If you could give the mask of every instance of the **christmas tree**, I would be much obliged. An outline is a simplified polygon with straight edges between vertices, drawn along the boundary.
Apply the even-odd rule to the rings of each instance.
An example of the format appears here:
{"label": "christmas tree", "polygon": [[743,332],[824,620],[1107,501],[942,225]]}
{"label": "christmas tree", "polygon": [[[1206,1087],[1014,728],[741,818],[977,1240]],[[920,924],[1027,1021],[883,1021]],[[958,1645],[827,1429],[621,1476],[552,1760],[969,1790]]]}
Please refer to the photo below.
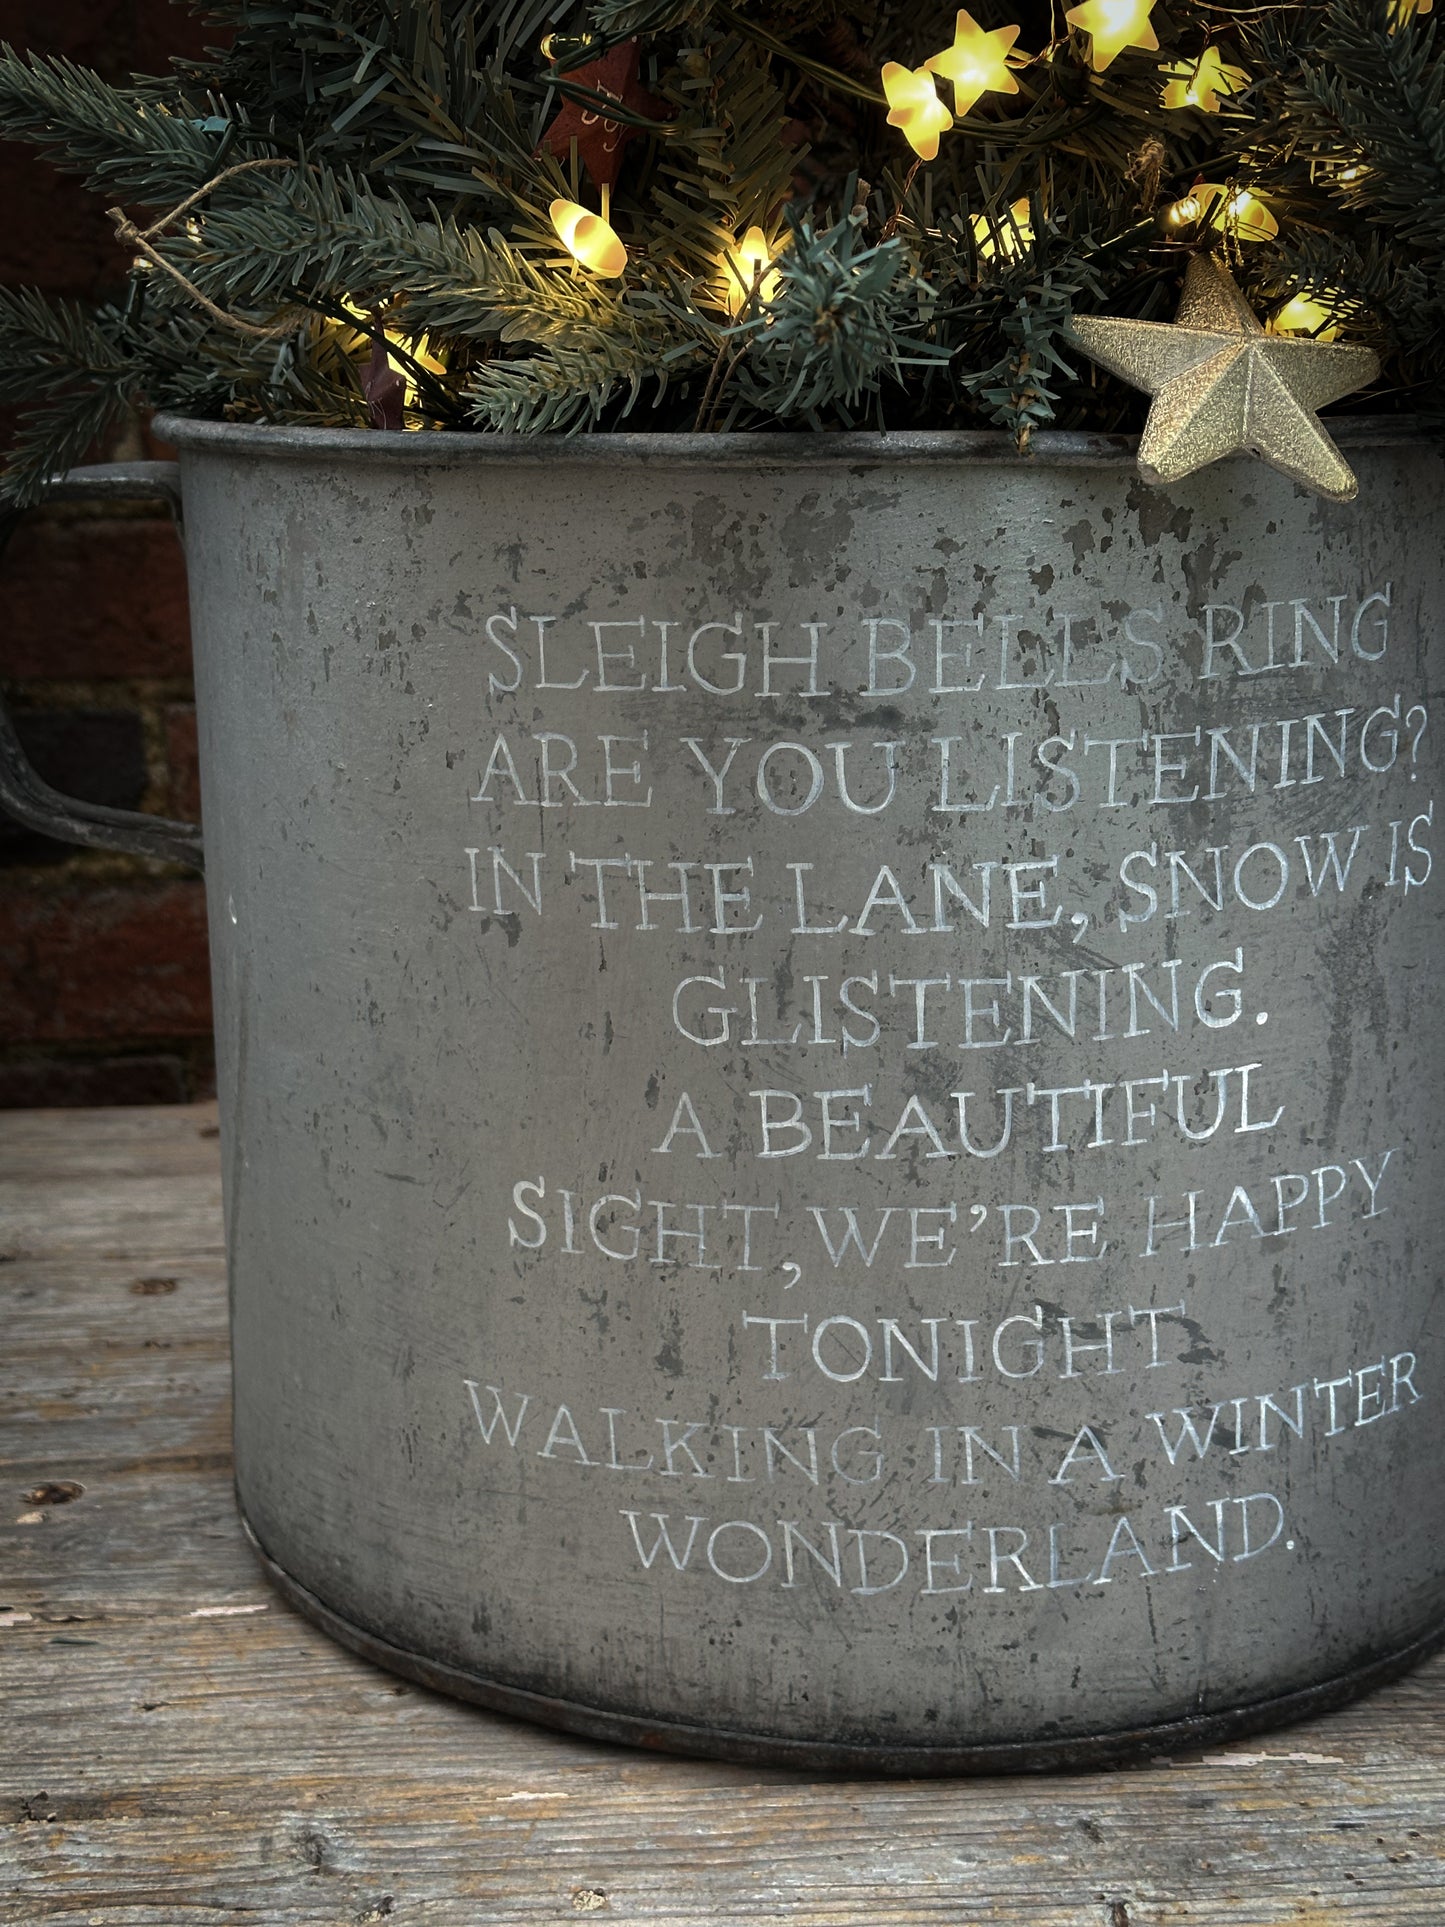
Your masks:
{"label": "christmas tree", "polygon": [[136,404],[234,420],[470,431],[742,430],[1001,426],[1025,446],[1037,427],[1138,428],[1143,398],[1081,350],[1078,316],[1170,321],[1190,261],[1211,250],[1269,331],[1372,348],[1381,372],[1350,407],[1428,409],[1445,368],[1445,70],[1427,0],[1343,0],[1239,7],[1198,0],[1086,0],[1064,12],[1038,0],[979,0],[979,17],[951,6],[735,0],[222,0],[206,9],[222,43],[209,57],[118,88],[61,59],[0,57],[0,132],[37,143],[102,195],[134,260],[125,300],[94,311],[20,290],[0,293],[0,400],[28,405],[3,489],[22,503]]}

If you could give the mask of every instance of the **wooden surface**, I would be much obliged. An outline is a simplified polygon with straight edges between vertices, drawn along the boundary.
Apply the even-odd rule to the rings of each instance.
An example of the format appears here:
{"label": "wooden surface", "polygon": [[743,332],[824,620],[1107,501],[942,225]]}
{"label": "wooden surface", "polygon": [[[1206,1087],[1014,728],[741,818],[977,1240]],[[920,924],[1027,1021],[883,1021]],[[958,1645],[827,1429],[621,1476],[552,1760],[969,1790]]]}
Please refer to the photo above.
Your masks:
{"label": "wooden surface", "polygon": [[1276,1927],[1441,1927],[1445,1913],[1445,1658],[1343,1713],[1286,1731],[1137,1768],[1093,1775],[912,1783],[817,1781],[791,1773],[664,1760],[559,1737],[457,1705],[395,1680],[336,1647],[272,1596],[247,1552],[231,1505],[218,1147],[212,1111],[195,1109],[0,1114],[0,1919],[9,1927],[219,1927],[475,1926],[509,1922],[796,1923],[801,1927]]}

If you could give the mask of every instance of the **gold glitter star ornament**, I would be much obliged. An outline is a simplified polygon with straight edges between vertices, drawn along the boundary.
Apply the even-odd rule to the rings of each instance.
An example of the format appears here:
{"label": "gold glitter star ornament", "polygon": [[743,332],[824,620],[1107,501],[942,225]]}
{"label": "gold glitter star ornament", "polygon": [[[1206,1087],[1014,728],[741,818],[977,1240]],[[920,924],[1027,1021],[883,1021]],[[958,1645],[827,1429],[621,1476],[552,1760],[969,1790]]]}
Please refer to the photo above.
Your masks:
{"label": "gold glitter star ornament", "polygon": [[1256,454],[1296,482],[1334,501],[1349,501],[1358,493],[1356,477],[1315,415],[1318,409],[1369,383],[1380,371],[1376,354],[1365,346],[1267,334],[1227,270],[1210,254],[1191,258],[1175,324],[1102,317],[1074,317],[1073,336],[1088,357],[1154,398],[1139,446],[1139,468],[1146,483],[1168,485],[1221,458],[1243,452]]}

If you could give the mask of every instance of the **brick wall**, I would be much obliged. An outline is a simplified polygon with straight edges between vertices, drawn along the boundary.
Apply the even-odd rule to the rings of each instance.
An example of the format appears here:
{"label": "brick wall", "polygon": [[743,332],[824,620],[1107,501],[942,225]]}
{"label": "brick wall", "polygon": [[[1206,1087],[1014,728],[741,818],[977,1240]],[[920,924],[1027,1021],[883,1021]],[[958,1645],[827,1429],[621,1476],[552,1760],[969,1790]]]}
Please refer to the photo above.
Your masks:
{"label": "brick wall", "polygon": [[[203,892],[198,879],[161,865],[56,844],[0,817],[0,1106],[180,1102],[210,1089],[212,1064]],[[163,511],[59,505],[27,517],[0,558],[0,677],[17,729],[37,769],[56,787],[94,801],[193,818],[198,810],[185,581],[178,543]],[[98,198],[48,167],[29,148],[0,142],[0,280],[80,299],[116,291],[126,268]],[[200,48],[216,33],[164,0],[0,0],[0,36],[18,47],[63,54],[112,78],[162,70],[169,53]],[[95,459],[156,453],[137,421]]]}

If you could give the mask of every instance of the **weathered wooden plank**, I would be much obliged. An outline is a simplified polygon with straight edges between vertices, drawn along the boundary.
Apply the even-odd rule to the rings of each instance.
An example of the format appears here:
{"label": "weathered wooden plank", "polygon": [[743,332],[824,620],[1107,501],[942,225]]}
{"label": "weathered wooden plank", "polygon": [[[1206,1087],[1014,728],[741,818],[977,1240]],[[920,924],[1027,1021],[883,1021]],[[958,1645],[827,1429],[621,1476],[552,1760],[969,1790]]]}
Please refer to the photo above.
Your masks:
{"label": "weathered wooden plank", "polygon": [[[0,1607],[30,1616],[22,1624],[38,1633],[82,1621],[104,1624],[117,1617],[163,1622],[246,1600],[270,1607],[274,1600],[240,1531],[235,1509],[224,1415],[213,1423],[212,1445],[206,1452],[87,1462],[74,1457],[16,1462],[4,1471],[7,1510],[0,1517]],[[38,1502],[30,1496],[63,1479],[82,1486],[81,1496],[65,1504]],[[8,1650],[0,1623],[0,1653]]]}
{"label": "weathered wooden plank", "polygon": [[[1124,1815],[1168,1786],[1194,1797],[1207,1785],[1210,1805],[1272,1815],[1281,1840],[1317,1825],[1310,1803],[1332,1802],[1337,1814],[1411,1824],[1432,1815],[1431,1852],[1445,1855],[1438,1704],[1441,1680],[1434,1680],[1433,1703],[1378,1697],[1366,1709],[1130,1771],[1054,1778],[920,1783],[905,1800],[891,1782],[810,1782],[785,1771],[658,1759],[503,1721],[408,1685],[338,1649],[238,1572],[217,1582],[204,1605],[163,1602],[142,1622],[121,1615],[62,1618],[11,1610],[3,1631],[8,1703],[15,1720],[35,1719],[17,1763],[53,1793],[88,1767],[73,1745],[77,1725],[102,1713],[156,1715],[115,1730],[104,1757],[111,1786],[150,1787],[166,1811],[203,1811],[211,1785],[253,1772],[258,1742],[273,1756],[273,1774],[394,1780],[398,1743],[409,1748],[408,1775],[472,1791],[501,1768],[535,1788],[562,1772],[572,1790],[604,1801],[612,1785],[649,1785],[661,1801],[704,1787],[782,1786],[805,1790],[819,1813],[864,1800],[897,1808],[900,1826],[917,1803],[965,1814],[1021,1799],[1039,1813],[1070,1813],[1079,1802],[1110,1805]],[[202,1782],[173,1776],[203,1729],[209,1741]],[[598,1765],[607,1769],[574,1786],[577,1770]]]}
{"label": "weathered wooden plank", "polygon": [[[1132,1922],[1300,1922],[1311,1894],[1330,1907],[1320,1922],[1437,1923],[1445,1909],[1445,1733],[1439,1720],[1445,1662],[1330,1720],[1135,1773],[938,1785],[812,1783],[784,1773],[650,1760],[489,1718],[395,1681],[336,1649],[271,1598],[244,1556],[206,1606],[164,1601],[143,1622],[30,1620],[9,1626],[8,1696],[14,1727],[30,1735],[15,1805],[25,1919],[125,1921],[146,1904],[162,1865],[179,1921],[230,1907],[213,1883],[239,1880],[233,1909],[283,1923],[358,1917],[376,1880],[415,1918],[458,1922],[505,1895],[509,1911],[481,1918],[543,1920],[566,1896],[551,1874],[609,1893],[611,1915],[638,1920],[946,1921],[966,1890],[988,1895],[997,1920],[1073,1924],[1109,1885],[1130,1901]],[[104,1889],[84,1888],[84,1914],[52,1910],[57,1833],[63,1832],[68,1884],[103,1864]],[[353,1914],[314,1912],[319,1859],[333,1896],[357,1900]],[[77,1731],[106,1733],[102,1777],[76,1751]],[[41,1856],[33,1887],[24,1883],[30,1851]],[[233,1521],[216,1533],[241,1551]]]}
{"label": "weathered wooden plank", "polygon": [[137,1110],[21,1112],[0,1113],[0,1263],[73,1257],[129,1260],[221,1250],[219,1148],[214,1105]]}
{"label": "weathered wooden plank", "polygon": [[0,1268],[0,1287],[7,1310],[5,1343],[0,1349],[0,1467],[16,1467],[16,1477],[86,1477],[85,1469],[167,1458],[224,1455],[228,1447],[229,1362],[226,1345],[225,1272],[219,1253],[119,1261],[76,1258],[22,1261]]}
{"label": "weathered wooden plank", "polygon": [[[340,1651],[274,1598],[246,1547],[234,1511],[224,1461],[207,1466],[162,1467],[154,1478],[144,1464],[114,1469],[68,1506],[38,1507],[44,1522],[30,1528],[2,1527],[6,1549],[4,1606],[23,1617],[3,1628],[8,1663],[81,1620],[102,1629],[115,1619],[134,1620],[141,1602],[147,1624],[164,1646],[174,1626],[245,1619],[245,1625],[211,1627],[223,1640],[207,1657],[207,1670],[230,1665],[234,1652],[274,1682],[278,1665],[315,1667],[309,1688],[298,1672],[287,1684],[285,1707],[278,1711],[261,1695],[266,1720],[288,1717],[299,1695],[312,1691],[319,1718],[342,1672],[373,1681],[382,1676]],[[1322,1722],[1218,1751],[1241,1766],[1256,1758],[1264,1769],[1293,1751],[1338,1760],[1344,1766],[1407,1760],[1435,1775],[1434,1795],[1445,1798],[1445,1724],[1438,1715],[1445,1696],[1445,1656]],[[472,1745],[493,1723],[437,1697],[433,1700]],[[126,1636],[147,1637],[131,1623]]]}
{"label": "weathered wooden plank", "polygon": [[[286,1923],[357,1918],[381,1890],[400,1919],[531,1921],[564,1918],[579,1889],[605,1894],[611,1918],[653,1922],[784,1920],[808,1923],[1026,1921],[1033,1927],[1111,1926],[1121,1899],[1132,1927],[1176,1921],[1235,1927],[1306,1921],[1436,1927],[1445,1893],[1437,1814],[1418,1814],[1409,1775],[1381,1776],[1376,1796],[1313,1767],[1281,1762],[1269,1798],[1234,1791],[1219,1760],[1052,1783],[981,1781],[963,1785],[816,1785],[737,1778],[712,1786],[669,1763],[626,1765],[526,1736],[511,1758],[501,1749],[448,1776],[410,1770],[423,1733],[379,1741],[386,1708],[356,1708],[350,1746],[260,1787],[242,1771],[220,1774],[204,1759],[210,1806],[170,1791],[197,1760],[177,1756],[168,1788],[108,1785],[27,1795],[19,1894],[36,1919],[125,1919],[165,1885],[178,1920],[192,1907]],[[53,1829],[61,1830],[63,1877],[56,1876]]]}
{"label": "weathered wooden plank", "polygon": [[[570,1883],[599,1885],[637,1919],[947,1920],[965,1891],[991,1898],[1002,1920],[1074,1922],[1109,1887],[1141,1907],[1134,1920],[1298,1921],[1311,1894],[1335,1904],[1332,1921],[1437,1922],[1445,1890],[1440,1801],[1421,1801],[1419,1757],[1342,1767],[1339,1752],[1318,1747],[1321,1726],[1157,1768],[1048,1781],[977,1781],[960,1784],[808,1783],[793,1776],[626,1756],[475,1715],[322,1651],[310,1631],[283,1617],[151,1629],[152,1637],[66,1650],[39,1689],[53,1730],[86,1719],[115,1737],[98,1769],[53,1739],[17,1798],[18,1825],[63,1829],[68,1882],[103,1862],[111,1907],[136,1906],[165,1866],[178,1910],[249,1867],[249,1906],[270,1921],[308,1920],[316,1873],[389,1879],[396,1904],[485,1898],[489,1870],[512,1902],[507,1919],[545,1918]],[[35,1903],[51,1901],[57,1837],[24,1833],[22,1847],[40,1851]],[[199,1865],[180,1880],[175,1855]]]}
{"label": "weathered wooden plank", "polygon": [[156,1177],[194,1173],[214,1174],[217,1164],[218,1119],[215,1102],[183,1106],[86,1110],[72,1109],[0,1113],[0,1182],[14,1180],[43,1181],[63,1171],[71,1178]]}
{"label": "weathered wooden plank", "polygon": [[[218,1250],[175,1254],[168,1263],[153,1271],[133,1258],[94,1258],[86,1255],[20,1259],[6,1265],[6,1301],[16,1314],[12,1331],[16,1340],[53,1346],[56,1339],[84,1339],[91,1331],[111,1333],[117,1318],[153,1318],[155,1330],[171,1330],[178,1321],[193,1320],[196,1330],[225,1340],[225,1256]],[[45,1323],[58,1317],[65,1322],[60,1331]]]}
{"label": "weathered wooden plank", "polygon": [[[936,1845],[889,1838],[867,1826],[854,1853],[831,1853],[812,1827],[808,1848],[798,1848],[798,1818],[787,1810],[720,1824],[703,1852],[686,1822],[649,1829],[643,1840],[577,1825],[569,1802],[558,1814],[507,1822],[485,1813],[426,1812],[405,1801],[390,1827],[323,1797],[298,1807],[280,1806],[261,1840],[223,1812],[205,1831],[228,1855],[221,1878],[193,1871],[197,1833],[169,1818],[64,1824],[67,1866],[61,1875],[42,1863],[17,1894],[22,1921],[97,1922],[258,1918],[273,1926],[362,1920],[389,1896],[392,1916],[404,1921],[554,1921],[582,1911],[659,1924],[746,1921],[885,1924],[1026,1921],[1033,1927],[1131,1926],[1278,1927],[1437,1927],[1441,1892],[1432,1884],[1403,1895],[1387,1851],[1377,1846],[1343,1881],[1259,1851],[1220,1867],[1207,1852],[1228,1849],[1227,1839],[1206,1834],[1204,1853],[1159,1848],[1145,1863],[1106,1848],[1109,1816],[1073,1819],[1050,1854],[1030,1853],[1028,1821],[1004,1812],[990,1834],[954,1825]],[[931,1814],[935,1841],[942,1815]]]}
{"label": "weathered wooden plank", "polygon": [[[961,1927],[1440,1927],[1445,1906],[1445,1658],[1326,1720],[1122,1773],[940,1783],[819,1781],[781,1771],[659,1759],[537,1731],[407,1686],[339,1649],[271,1595],[239,1532],[227,1459],[224,1289],[215,1201],[216,1140],[192,1139],[193,1113],[137,1112],[6,1125],[5,1201],[34,1255],[0,1268],[0,1660],[7,1733],[0,1782],[0,1921],[10,1927],[209,1927],[230,1921],[277,1927],[471,1927],[598,1918],[654,1927]],[[68,1476],[85,1489],[68,1504],[31,1503],[26,1493]],[[133,1288],[141,1278],[175,1279],[174,1287]]]}
{"label": "weathered wooden plank", "polygon": [[[201,1618],[273,1614],[266,1627],[243,1627],[252,1661],[274,1675],[273,1625],[287,1627],[317,1667],[314,1698],[322,1709],[340,1665],[380,1679],[289,1612],[267,1586],[239,1529],[224,1451],[207,1461],[121,1462],[93,1466],[82,1498],[64,1506],[27,1508],[43,1516],[28,1530],[0,1525],[6,1580],[2,1605],[31,1614],[26,1637],[42,1638],[84,1619],[100,1627],[117,1618],[167,1624]],[[1413,1674],[1321,1722],[1218,1751],[1240,1761],[1256,1756],[1264,1769],[1291,1750],[1339,1756],[1345,1765],[1407,1758],[1441,1776],[1440,1795],[1445,1799],[1445,1661],[1444,1654]],[[437,1697],[430,1703],[460,1718],[470,1748],[480,1717]],[[53,1463],[15,1466],[14,1490],[55,1470]],[[288,1707],[305,1688],[294,1679],[287,1686]]]}
{"label": "weathered wooden plank", "polygon": [[222,1250],[220,1173],[213,1171],[155,1177],[11,1179],[0,1184],[0,1261],[78,1256],[158,1263],[168,1256]]}
{"label": "weathered wooden plank", "polygon": [[109,1260],[84,1257],[20,1260],[5,1268],[4,1299],[13,1312],[0,1358],[0,1371],[23,1350],[28,1357],[83,1358],[96,1349],[154,1349],[159,1343],[225,1345],[226,1287],[224,1258],[218,1250],[172,1255],[154,1269],[134,1259]]}
{"label": "weathered wooden plank", "polygon": [[0,1384],[0,1468],[15,1462],[50,1465],[46,1476],[74,1476],[59,1469],[66,1465],[93,1465],[111,1461],[208,1455],[228,1448],[229,1367],[222,1353],[209,1345],[149,1350],[136,1354],[100,1351],[76,1360],[68,1371],[52,1362],[38,1363],[23,1356],[7,1362]]}

